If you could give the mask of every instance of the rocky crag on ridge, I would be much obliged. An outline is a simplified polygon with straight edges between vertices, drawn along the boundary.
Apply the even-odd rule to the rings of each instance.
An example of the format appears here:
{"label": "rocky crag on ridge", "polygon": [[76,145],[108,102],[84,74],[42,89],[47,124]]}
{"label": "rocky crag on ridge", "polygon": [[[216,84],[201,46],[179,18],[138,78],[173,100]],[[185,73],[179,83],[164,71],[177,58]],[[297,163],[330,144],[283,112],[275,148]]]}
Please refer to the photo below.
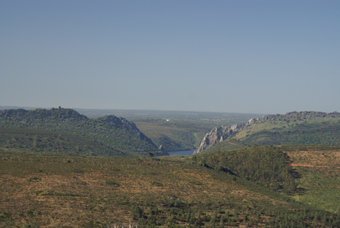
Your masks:
{"label": "rocky crag on ridge", "polygon": [[308,119],[323,118],[330,117],[334,118],[336,117],[340,117],[340,113],[336,112],[329,113],[321,112],[307,111],[299,112],[291,112],[284,114],[266,115],[260,118],[253,118],[249,120],[246,124],[236,124],[231,126],[227,126],[223,125],[218,127],[213,128],[210,132],[206,134],[200,144],[199,149],[195,150],[193,154],[197,154],[201,152],[215,144],[223,141],[228,138],[233,136],[238,132],[248,128],[249,126],[254,124],[267,122],[274,121],[299,121]]}
{"label": "rocky crag on ridge", "polygon": [[206,134],[200,144],[199,149],[195,150],[193,154],[197,154],[203,151],[209,147],[230,137],[231,136],[244,129],[248,126],[249,120],[247,124],[236,124],[231,126],[227,126],[223,125],[218,127],[213,128],[210,132]]}

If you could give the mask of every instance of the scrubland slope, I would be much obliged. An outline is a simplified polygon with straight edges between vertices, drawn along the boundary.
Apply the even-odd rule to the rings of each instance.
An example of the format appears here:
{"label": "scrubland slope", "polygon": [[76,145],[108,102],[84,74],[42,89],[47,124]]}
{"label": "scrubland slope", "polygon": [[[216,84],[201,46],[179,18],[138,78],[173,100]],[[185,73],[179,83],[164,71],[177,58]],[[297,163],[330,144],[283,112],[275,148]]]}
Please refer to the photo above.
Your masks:
{"label": "scrubland slope", "polygon": [[[0,191],[2,195],[0,205],[0,226],[8,227],[15,226],[48,227],[106,227],[111,225],[131,222],[144,227],[157,227],[166,225],[170,227],[204,226],[211,227],[219,226],[224,227],[246,226],[251,227],[285,227],[289,226],[306,227],[340,226],[340,218],[338,214],[326,212],[307,205],[296,203],[283,191],[270,189],[266,184],[251,178],[244,178],[242,174],[232,174],[218,167],[205,166],[193,157],[165,157],[157,158],[121,157],[89,157],[79,156],[18,153],[0,152]],[[282,162],[282,157],[274,154],[278,163]]]}

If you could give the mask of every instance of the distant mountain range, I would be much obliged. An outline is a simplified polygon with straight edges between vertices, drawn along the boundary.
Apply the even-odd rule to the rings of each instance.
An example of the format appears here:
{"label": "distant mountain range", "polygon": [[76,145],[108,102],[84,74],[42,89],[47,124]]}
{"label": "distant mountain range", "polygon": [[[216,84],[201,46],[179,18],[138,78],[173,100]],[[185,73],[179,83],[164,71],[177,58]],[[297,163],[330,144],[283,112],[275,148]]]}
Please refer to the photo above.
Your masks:
{"label": "distant mountain range", "polygon": [[336,112],[329,113],[309,111],[305,111],[303,112],[290,112],[285,114],[267,115],[260,118],[252,118],[245,124],[238,124],[231,126],[221,126],[213,128],[210,132],[205,135],[199,147],[194,153],[198,153],[206,151],[232,149],[250,146],[255,144],[262,145],[277,145],[300,144],[317,144],[340,145],[340,113]]}
{"label": "distant mountain range", "polygon": [[115,149],[122,151],[142,153],[145,152],[152,152],[158,154],[165,154],[159,150],[153,142],[141,132],[139,130],[134,123],[130,122],[124,118],[111,115],[92,119],[80,114],[76,111],[71,109],[57,108],[53,108],[49,110],[41,109],[30,110],[16,109],[4,110],[0,111],[0,127],[7,128],[17,128],[40,129],[62,132],[93,140],[103,145],[109,146]]}

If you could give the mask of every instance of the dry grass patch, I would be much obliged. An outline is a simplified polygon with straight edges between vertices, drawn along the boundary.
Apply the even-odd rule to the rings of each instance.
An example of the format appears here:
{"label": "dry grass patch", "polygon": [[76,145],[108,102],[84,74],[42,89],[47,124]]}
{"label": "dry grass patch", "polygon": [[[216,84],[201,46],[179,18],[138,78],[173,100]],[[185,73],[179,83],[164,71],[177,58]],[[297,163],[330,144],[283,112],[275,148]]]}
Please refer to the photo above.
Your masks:
{"label": "dry grass patch", "polygon": [[312,150],[308,151],[290,151],[286,152],[293,166],[298,166],[294,164],[299,164],[299,166],[322,167],[340,167],[340,151],[329,151],[325,150],[319,151]]}
{"label": "dry grass patch", "polygon": [[[212,227],[211,218],[216,211],[217,215],[216,220],[220,221],[226,210],[234,211],[235,215],[230,214],[224,225],[228,227],[228,220],[231,226],[242,225],[242,213],[258,212],[260,207],[272,208],[280,208],[274,210],[282,210],[291,206],[284,201],[274,200],[267,196],[249,189],[242,184],[241,179],[235,180],[228,174],[178,161],[134,158],[113,157],[109,158],[93,157],[75,157],[42,155],[0,154],[0,190],[1,194],[0,205],[0,226],[5,227],[25,226],[29,225],[33,227],[60,227],[64,226],[77,227],[107,227],[114,224],[126,223],[131,220],[141,225],[152,224],[157,227],[170,223],[185,226],[197,224],[204,226]],[[140,209],[142,212],[140,217],[138,214]],[[260,220],[255,224],[261,224]]]}

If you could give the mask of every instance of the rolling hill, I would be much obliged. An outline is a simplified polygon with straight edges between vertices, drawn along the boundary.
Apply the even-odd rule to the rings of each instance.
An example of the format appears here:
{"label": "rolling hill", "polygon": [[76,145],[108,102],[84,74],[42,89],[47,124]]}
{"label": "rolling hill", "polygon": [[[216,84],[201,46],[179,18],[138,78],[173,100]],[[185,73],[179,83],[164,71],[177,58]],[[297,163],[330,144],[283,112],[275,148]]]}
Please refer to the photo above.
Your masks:
{"label": "rolling hill", "polygon": [[283,145],[279,146],[256,146],[232,150],[226,150],[212,151],[195,155],[192,159],[201,165],[233,174],[278,192],[286,193],[290,197],[298,202],[320,209],[336,213],[340,212],[340,146],[328,145]]}
{"label": "rolling hill", "polygon": [[53,108],[49,110],[44,109],[26,110],[22,109],[8,110],[4,110],[0,111],[0,127],[9,128],[40,129],[52,131],[62,132],[97,141],[102,144],[119,150],[133,152],[153,152],[157,154],[163,154],[163,152],[159,151],[154,143],[139,130],[134,123],[130,122],[123,118],[111,115],[93,119],[88,118],[71,109],[57,109]]}
{"label": "rolling hill", "polygon": [[[285,119],[281,116],[261,119],[253,119],[243,125],[226,126],[214,129],[205,142],[216,142],[202,153],[191,156],[163,156],[155,158],[149,158],[138,156],[125,156],[134,154],[106,144],[105,138],[108,134],[121,136],[121,132],[139,134],[132,123],[114,116],[107,116],[95,119],[90,119],[72,110],[9,110],[1,112],[0,143],[0,227],[103,227],[133,224],[142,227],[317,227],[340,227],[340,194],[340,145],[283,145],[297,139],[300,133],[315,137],[312,142],[336,144],[339,118],[333,114],[301,114],[302,119]],[[175,129],[197,130],[201,129],[199,125],[187,126],[182,122],[160,124],[157,119],[156,125],[166,127],[164,132],[170,132]],[[282,145],[272,146],[265,143],[275,141],[272,135],[263,132],[277,132]],[[87,136],[95,133],[104,138],[100,141]],[[266,137],[257,137],[260,133]],[[292,131],[294,137],[289,138]]]}

